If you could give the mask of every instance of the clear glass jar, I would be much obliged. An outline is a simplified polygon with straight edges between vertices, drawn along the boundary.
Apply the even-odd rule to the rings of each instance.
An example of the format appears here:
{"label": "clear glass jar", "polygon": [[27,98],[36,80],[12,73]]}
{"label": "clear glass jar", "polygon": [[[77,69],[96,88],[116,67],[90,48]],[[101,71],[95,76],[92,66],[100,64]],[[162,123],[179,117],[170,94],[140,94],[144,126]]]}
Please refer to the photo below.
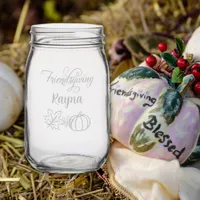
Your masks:
{"label": "clear glass jar", "polygon": [[109,82],[108,67],[104,51],[104,44],[103,40],[104,36],[103,30],[103,26],[90,24],[72,24],[47,24],[33,25],[31,28],[31,47],[26,68],[26,95],[25,116],[26,120],[25,135],[25,146],[27,158],[33,167],[42,171],[61,173],[79,173],[97,170],[105,161],[108,153],[109,143]]}

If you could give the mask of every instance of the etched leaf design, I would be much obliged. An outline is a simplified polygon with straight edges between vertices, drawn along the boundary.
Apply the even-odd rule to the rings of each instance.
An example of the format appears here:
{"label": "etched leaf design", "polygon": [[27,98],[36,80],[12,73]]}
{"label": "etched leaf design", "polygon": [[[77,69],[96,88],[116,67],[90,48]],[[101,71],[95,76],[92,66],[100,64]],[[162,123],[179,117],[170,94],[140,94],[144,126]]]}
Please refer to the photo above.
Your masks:
{"label": "etched leaf design", "polygon": [[[79,113],[78,115],[69,116],[62,116],[62,112],[60,111],[58,111],[54,112],[50,109],[47,110],[47,115],[44,116],[45,123],[48,125],[46,126],[52,128],[52,130],[57,129],[55,130],[59,130],[60,126],[68,127],[72,129],[72,126],[70,124],[70,120],[73,118],[78,116],[78,117],[82,119],[78,121],[81,123],[86,122],[85,124],[82,124],[82,130],[86,130],[91,124],[91,122],[90,118],[86,115],[80,112]],[[74,131],[78,131],[80,130],[76,130]]]}
{"label": "etched leaf design", "polygon": [[54,113],[53,112],[51,109],[48,109],[47,114],[45,117],[45,123],[50,127],[53,129],[59,130],[59,125],[62,125],[63,121],[62,123],[61,114],[62,114],[61,111],[58,111]]}
{"label": "etched leaf design", "polygon": [[48,109],[48,116],[52,116],[51,117],[53,116],[53,111],[50,109]]}
{"label": "etched leaf design", "polygon": [[70,116],[66,116],[68,117],[63,117],[62,120],[62,124],[60,125],[65,125],[63,126],[67,127],[69,126],[69,122]]}
{"label": "etched leaf design", "polygon": [[55,111],[55,117],[59,118],[60,116],[61,118],[61,111],[57,111],[56,113]]}
{"label": "etched leaf design", "polygon": [[45,121],[48,125],[49,124],[51,123],[51,119],[47,116],[45,116]]}

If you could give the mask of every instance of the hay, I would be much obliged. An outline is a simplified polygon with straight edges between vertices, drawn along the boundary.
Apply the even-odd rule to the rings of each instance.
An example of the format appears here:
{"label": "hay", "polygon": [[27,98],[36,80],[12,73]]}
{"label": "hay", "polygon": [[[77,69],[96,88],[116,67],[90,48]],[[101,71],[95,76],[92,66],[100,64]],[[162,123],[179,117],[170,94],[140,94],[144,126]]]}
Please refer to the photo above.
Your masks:
{"label": "hay", "polygon": [[189,33],[188,37],[200,24],[200,10],[199,8],[200,0],[187,0],[189,1],[179,0],[175,1],[171,0],[117,0],[116,3],[113,3],[108,6],[104,5],[100,11],[86,12],[85,14],[81,15],[80,19],[84,22],[103,24],[105,28],[106,38],[106,45],[107,53],[114,39],[131,35],[157,33],[167,36],[172,36],[175,34],[181,37]]}

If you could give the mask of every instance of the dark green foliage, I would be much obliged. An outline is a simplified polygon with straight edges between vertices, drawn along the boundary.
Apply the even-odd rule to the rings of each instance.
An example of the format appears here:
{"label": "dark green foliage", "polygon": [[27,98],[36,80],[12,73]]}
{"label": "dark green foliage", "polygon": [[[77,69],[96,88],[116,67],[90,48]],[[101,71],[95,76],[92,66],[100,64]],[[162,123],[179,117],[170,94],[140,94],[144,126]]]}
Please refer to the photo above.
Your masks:
{"label": "dark green foliage", "polygon": [[161,53],[161,57],[166,61],[168,65],[175,68],[177,65],[176,64],[177,60],[172,54],[165,52],[163,53]]}
{"label": "dark green foliage", "polygon": [[178,53],[179,57],[181,57],[185,49],[185,44],[183,40],[179,38],[175,38],[176,46]]}
{"label": "dark green foliage", "polygon": [[150,68],[146,67],[135,67],[137,68],[132,68],[126,71],[119,76],[121,78],[125,78],[129,80],[132,80],[134,77],[134,79],[147,78],[155,78],[159,79],[160,77],[155,71]]}

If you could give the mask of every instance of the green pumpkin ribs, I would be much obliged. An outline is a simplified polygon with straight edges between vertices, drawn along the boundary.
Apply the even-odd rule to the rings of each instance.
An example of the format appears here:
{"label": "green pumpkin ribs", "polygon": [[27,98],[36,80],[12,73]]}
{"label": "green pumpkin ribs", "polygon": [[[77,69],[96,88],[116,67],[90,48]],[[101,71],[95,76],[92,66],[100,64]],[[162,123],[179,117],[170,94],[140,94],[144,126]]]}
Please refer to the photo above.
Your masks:
{"label": "green pumpkin ribs", "polygon": [[193,83],[194,79],[194,76],[192,75],[188,75],[184,77],[182,82],[178,87],[177,89],[170,88],[165,91],[162,95],[160,95],[157,101],[154,106],[154,109],[149,112],[152,113],[157,113],[161,115],[159,116],[163,116],[166,121],[167,125],[171,124],[174,120],[177,115],[179,114],[182,107],[183,101],[184,96],[189,86]]}
{"label": "green pumpkin ribs", "polygon": [[182,106],[183,100],[181,94],[177,91],[173,89],[167,89],[167,91],[161,95],[159,97],[157,102],[154,107],[154,109],[149,112],[152,113],[157,113],[162,116],[163,116],[166,121],[167,125],[171,124],[174,120],[175,118],[180,112]]}
{"label": "green pumpkin ribs", "polygon": [[156,142],[152,140],[149,136],[148,137],[146,133],[145,135],[145,129],[142,128],[142,124],[139,124],[135,129],[132,135],[131,134],[130,143],[131,147],[132,145],[133,150],[139,153],[147,152],[148,151],[153,148],[156,143]]}
{"label": "green pumpkin ribs", "polygon": [[156,73],[153,69],[146,67],[140,67],[142,66],[138,67],[132,68],[126,71],[119,76],[119,78],[126,78],[127,80],[138,79],[151,78],[155,78],[160,79],[160,77],[157,72]]}

